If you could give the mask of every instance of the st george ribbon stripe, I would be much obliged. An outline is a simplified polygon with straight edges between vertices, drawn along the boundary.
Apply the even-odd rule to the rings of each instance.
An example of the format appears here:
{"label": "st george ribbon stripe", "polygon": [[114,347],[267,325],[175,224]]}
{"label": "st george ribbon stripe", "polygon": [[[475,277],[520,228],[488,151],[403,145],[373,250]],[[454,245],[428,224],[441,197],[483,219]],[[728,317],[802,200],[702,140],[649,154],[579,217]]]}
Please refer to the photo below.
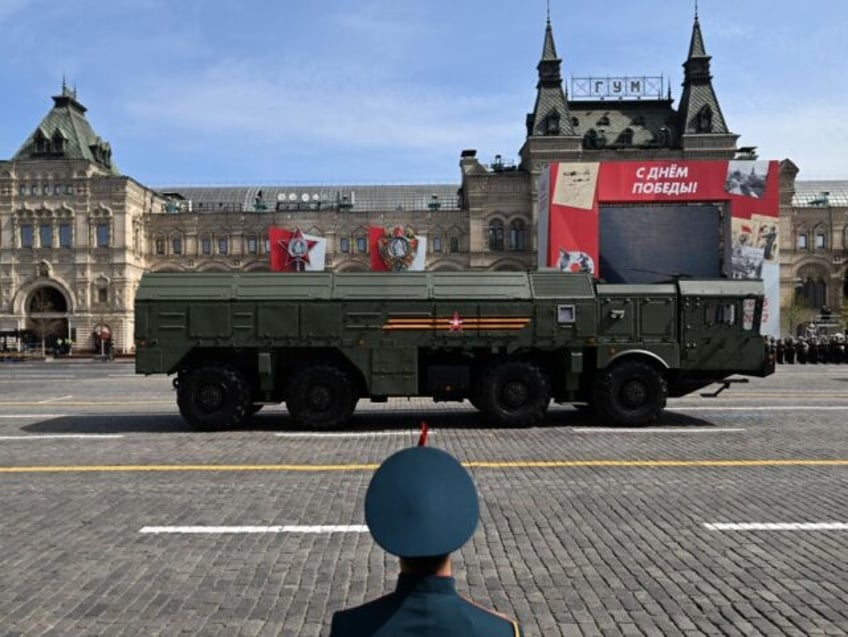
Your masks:
{"label": "st george ribbon stripe", "polygon": [[836,522],[819,522],[815,523],[705,523],[704,527],[709,530],[720,531],[814,531],[839,530],[848,530],[848,523]]}
{"label": "st george ribbon stripe", "polygon": [[364,525],[316,525],[312,526],[292,525],[275,525],[273,526],[145,526],[138,532],[144,534],[249,534],[290,533],[313,534],[338,533],[361,533],[368,532],[368,527]]}

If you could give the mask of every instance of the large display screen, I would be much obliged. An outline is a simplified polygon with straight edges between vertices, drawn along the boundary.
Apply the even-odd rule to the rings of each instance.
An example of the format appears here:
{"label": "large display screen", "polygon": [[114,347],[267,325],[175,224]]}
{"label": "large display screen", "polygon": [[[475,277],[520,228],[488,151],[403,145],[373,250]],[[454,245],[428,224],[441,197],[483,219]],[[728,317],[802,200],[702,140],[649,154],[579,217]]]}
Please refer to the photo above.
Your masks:
{"label": "large display screen", "polygon": [[607,283],[650,283],[669,280],[677,276],[712,278],[722,276],[721,217],[719,206],[706,205],[600,206],[599,235],[599,272]]}

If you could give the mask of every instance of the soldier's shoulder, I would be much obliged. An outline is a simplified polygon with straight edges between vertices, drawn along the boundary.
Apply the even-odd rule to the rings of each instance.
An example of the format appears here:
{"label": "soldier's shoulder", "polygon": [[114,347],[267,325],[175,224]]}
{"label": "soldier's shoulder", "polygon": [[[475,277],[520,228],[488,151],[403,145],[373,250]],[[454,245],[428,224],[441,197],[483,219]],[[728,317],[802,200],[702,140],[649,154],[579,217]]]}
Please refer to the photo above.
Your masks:
{"label": "soldier's shoulder", "polygon": [[461,595],[466,614],[475,626],[475,634],[488,635],[492,637],[522,637],[523,633],[517,620],[509,616],[485,607]]}
{"label": "soldier's shoulder", "polygon": [[386,617],[392,614],[396,609],[398,602],[394,594],[389,594],[355,607],[338,611],[332,616],[331,637],[341,637],[367,635],[375,632],[384,621]]}

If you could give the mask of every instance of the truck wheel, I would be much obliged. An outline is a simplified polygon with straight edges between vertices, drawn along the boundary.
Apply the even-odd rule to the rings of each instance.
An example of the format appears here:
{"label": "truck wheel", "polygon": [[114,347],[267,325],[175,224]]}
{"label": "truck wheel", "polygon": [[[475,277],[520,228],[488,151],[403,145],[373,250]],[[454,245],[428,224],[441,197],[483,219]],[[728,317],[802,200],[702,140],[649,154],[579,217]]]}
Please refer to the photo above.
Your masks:
{"label": "truck wheel", "polygon": [[551,396],[550,383],[545,373],[535,364],[522,361],[507,361],[495,365],[489,368],[481,375],[475,400],[476,406],[499,424],[518,427],[534,425],[543,419],[549,405]]}
{"label": "truck wheel", "polygon": [[250,390],[247,380],[241,372],[234,368],[222,365],[207,365],[180,376],[180,381],[177,386],[177,401],[181,414],[190,425],[196,429],[204,431],[211,431],[235,428],[242,424],[250,408]]}
{"label": "truck wheel", "polygon": [[334,366],[328,365],[316,365],[296,372],[289,382],[286,391],[286,406],[295,422],[300,425],[320,429],[336,427],[348,421],[352,415],[357,399],[351,380],[346,373]]}
{"label": "truck wheel", "polygon": [[651,365],[640,361],[625,361],[607,370],[602,371],[593,388],[592,403],[600,416],[611,421],[613,425],[626,426],[639,426],[649,424],[658,418],[665,406],[668,392],[666,380],[661,372]]}

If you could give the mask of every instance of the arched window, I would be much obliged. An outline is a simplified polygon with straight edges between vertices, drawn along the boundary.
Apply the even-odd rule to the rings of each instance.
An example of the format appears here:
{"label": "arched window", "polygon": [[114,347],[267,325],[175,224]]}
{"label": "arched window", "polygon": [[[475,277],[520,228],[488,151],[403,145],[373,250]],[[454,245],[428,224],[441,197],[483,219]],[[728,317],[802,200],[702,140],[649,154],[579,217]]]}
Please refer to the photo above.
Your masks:
{"label": "arched window", "polygon": [[30,314],[38,314],[61,313],[68,311],[67,301],[64,295],[57,289],[48,286],[44,286],[37,289],[31,293],[27,300],[27,312]]}
{"label": "arched window", "polygon": [[556,112],[551,112],[547,117],[545,121],[545,135],[560,135],[560,115]]}
{"label": "arched window", "polygon": [[632,146],[633,142],[634,131],[630,128],[628,128],[622,131],[617,140],[618,144],[626,146]]}
{"label": "arched window", "polygon": [[517,219],[510,222],[510,241],[509,239],[510,248],[514,251],[523,251],[527,250],[527,233],[526,226],[523,220]]}
{"label": "arched window", "polygon": [[708,104],[705,104],[699,111],[697,115],[696,132],[705,133],[712,132],[713,126],[713,114],[712,110]]}
{"label": "arched window", "polygon": [[488,226],[488,242],[489,250],[494,251],[504,251],[504,223],[499,219],[493,219]]}
{"label": "arched window", "polygon": [[50,146],[49,141],[41,128],[36,130],[33,136],[34,154],[44,154],[48,152]]}

